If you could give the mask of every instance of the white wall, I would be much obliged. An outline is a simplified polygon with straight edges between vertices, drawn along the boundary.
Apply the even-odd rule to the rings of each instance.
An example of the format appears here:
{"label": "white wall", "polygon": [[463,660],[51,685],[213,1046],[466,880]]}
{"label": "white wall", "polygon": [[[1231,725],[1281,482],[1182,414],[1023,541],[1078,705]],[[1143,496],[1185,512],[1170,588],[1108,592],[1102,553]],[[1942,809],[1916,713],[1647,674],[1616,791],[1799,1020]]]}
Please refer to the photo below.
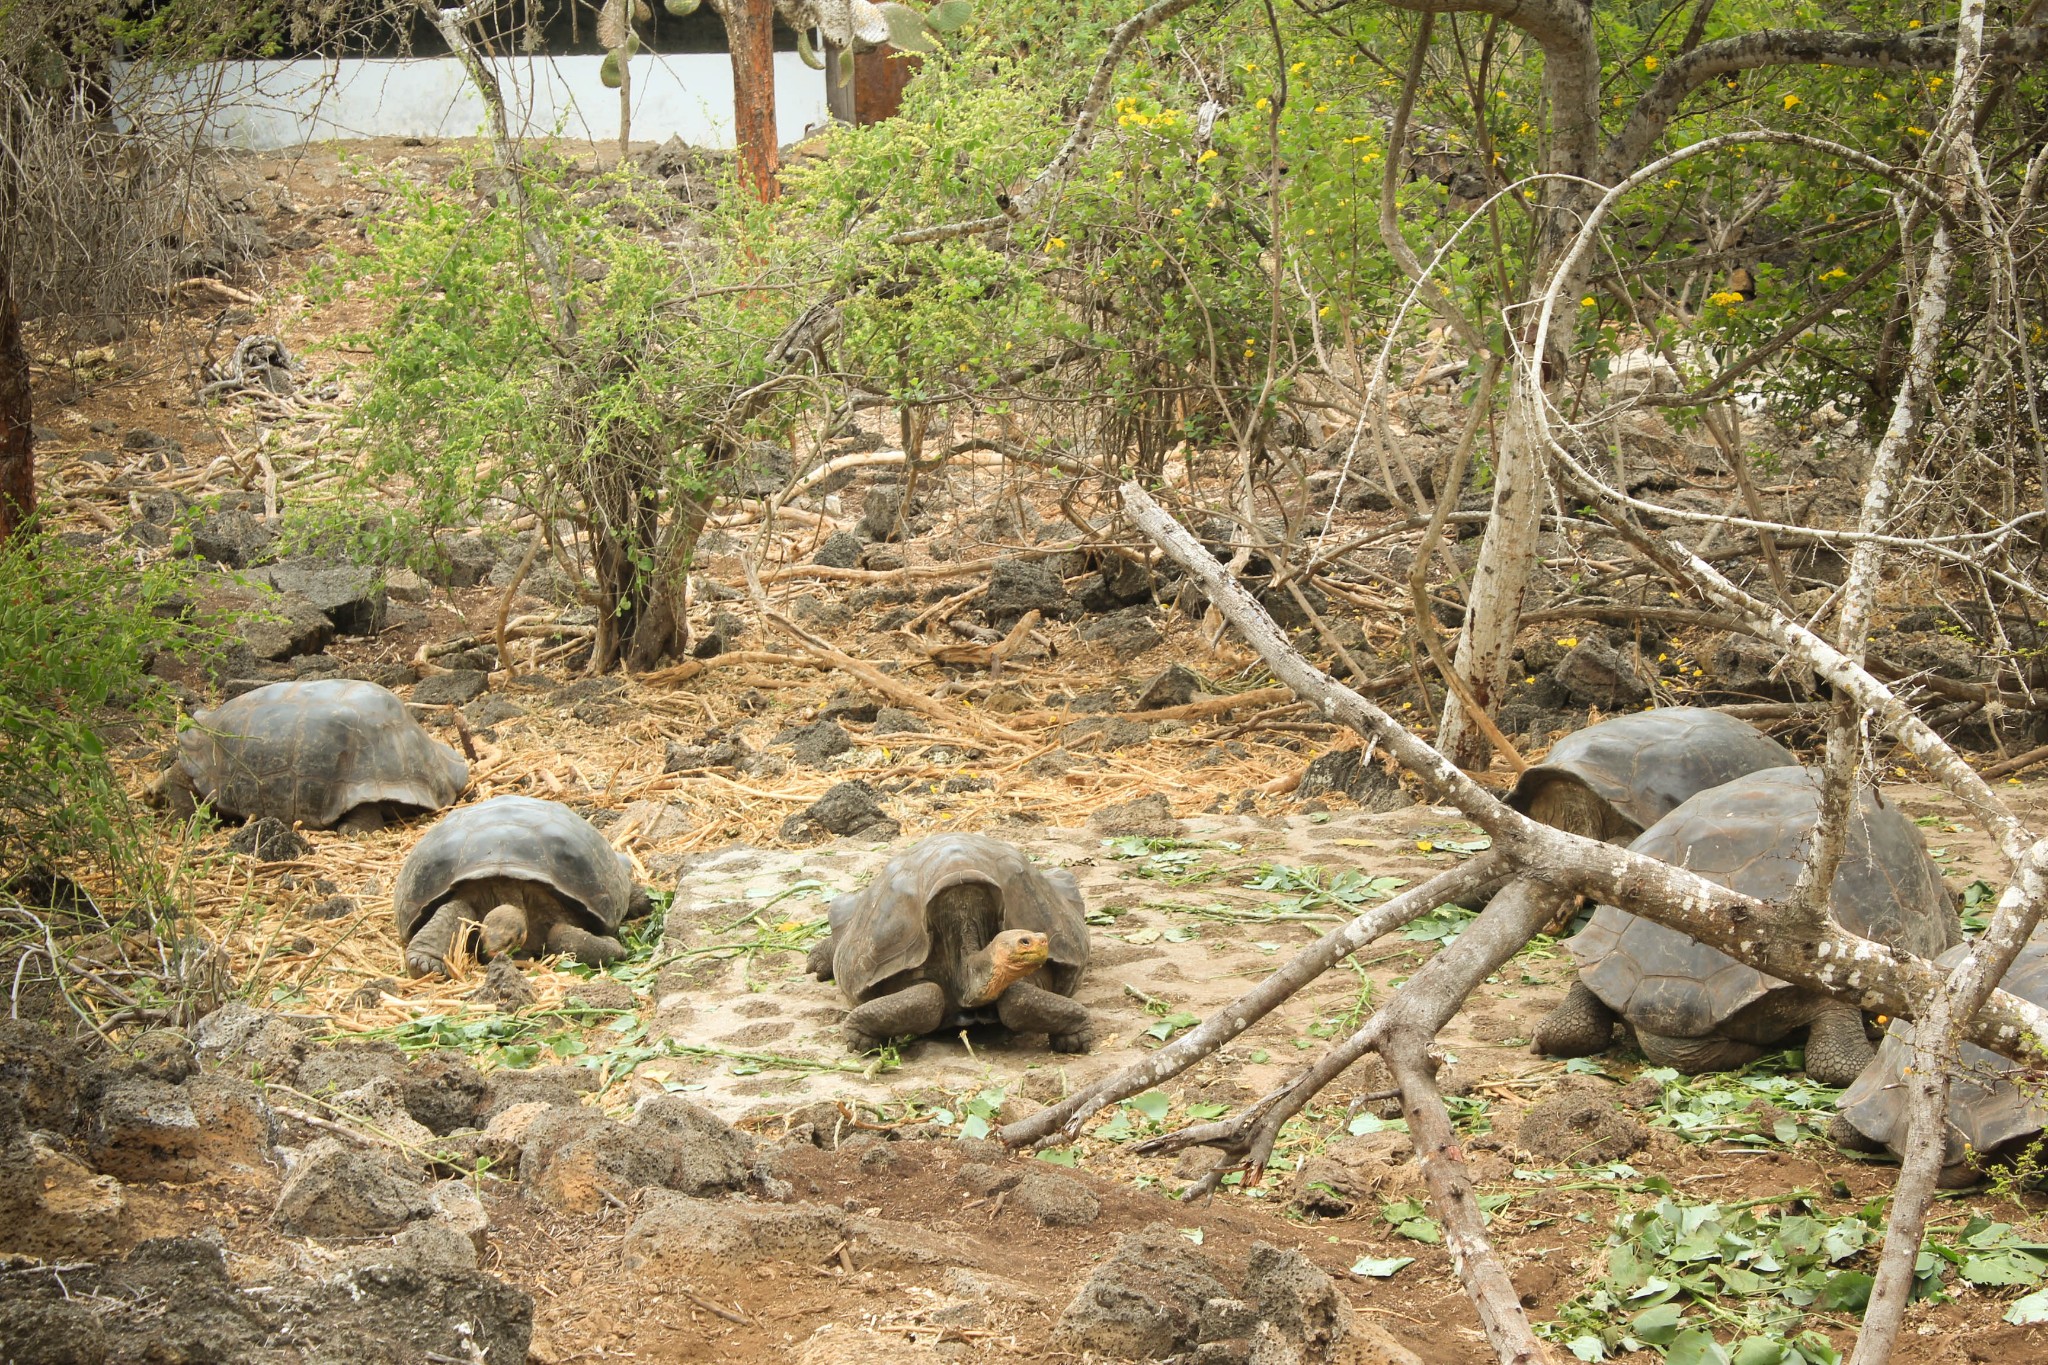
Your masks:
{"label": "white wall", "polygon": [[[280,149],[317,141],[391,136],[466,137],[481,131],[484,107],[453,57],[386,60],[365,59],[222,62],[161,80],[148,92],[123,92],[123,101],[139,98],[173,109],[198,87],[218,89],[208,138],[223,145],[252,150]],[[725,53],[658,55],[643,51],[631,60],[633,141],[664,141],[673,134],[695,147],[728,148],[733,145],[731,62]],[[619,92],[602,86],[599,55],[493,58],[515,133],[603,142],[617,139]],[[827,119],[825,73],[807,68],[795,53],[775,54],[777,136],[784,145],[799,140]]]}

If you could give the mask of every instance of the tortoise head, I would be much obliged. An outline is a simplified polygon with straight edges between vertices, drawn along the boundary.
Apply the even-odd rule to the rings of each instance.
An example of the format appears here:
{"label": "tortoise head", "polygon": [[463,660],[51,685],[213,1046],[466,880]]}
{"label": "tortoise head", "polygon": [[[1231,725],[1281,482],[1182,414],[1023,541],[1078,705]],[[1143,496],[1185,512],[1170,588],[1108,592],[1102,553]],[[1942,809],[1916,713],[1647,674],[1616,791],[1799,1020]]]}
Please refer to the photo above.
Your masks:
{"label": "tortoise head", "polygon": [[1036,971],[1050,959],[1050,944],[1047,935],[1031,931],[1011,930],[997,934],[989,943],[986,950],[992,966],[991,978],[983,1002],[996,999],[1011,985]]}
{"label": "tortoise head", "polygon": [[482,920],[481,941],[484,956],[489,959],[515,954],[526,945],[528,929],[526,912],[519,907],[509,904],[500,904],[488,912]]}

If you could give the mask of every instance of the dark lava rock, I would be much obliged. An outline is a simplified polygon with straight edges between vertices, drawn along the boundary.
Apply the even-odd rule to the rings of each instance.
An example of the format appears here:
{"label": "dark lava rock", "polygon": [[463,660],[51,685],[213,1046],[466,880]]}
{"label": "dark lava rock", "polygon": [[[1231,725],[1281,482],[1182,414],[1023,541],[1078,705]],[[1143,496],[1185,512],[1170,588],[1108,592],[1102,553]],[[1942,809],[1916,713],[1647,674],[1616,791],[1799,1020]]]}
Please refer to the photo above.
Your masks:
{"label": "dark lava rock", "polygon": [[1112,557],[1102,570],[1085,578],[1076,589],[1075,598],[1081,608],[1089,613],[1103,613],[1151,601],[1154,594],[1154,576],[1148,567],[1119,555]]}
{"label": "dark lava rock", "polygon": [[982,612],[992,625],[1006,629],[1026,613],[1036,610],[1047,620],[1059,619],[1065,612],[1069,599],[1061,576],[1048,562],[1006,557],[996,564],[979,605]]}
{"label": "dark lava rock", "polygon": [[877,708],[874,718],[875,731],[880,734],[901,733],[930,733],[931,727],[923,717],[914,712],[899,708],[883,706]]}
{"label": "dark lava rock", "polygon": [[332,620],[307,599],[293,592],[265,598],[237,618],[233,629],[256,659],[279,661],[321,653],[333,639],[335,630]]}
{"label": "dark lava rock", "polygon": [[437,553],[426,574],[429,581],[445,588],[470,588],[482,583],[497,565],[499,553],[479,534],[442,537],[437,543]]}
{"label": "dark lava rock", "polygon": [[1083,627],[1079,633],[1081,640],[1106,645],[1119,662],[1134,658],[1158,646],[1163,638],[1143,608],[1134,607],[1113,613]]}
{"label": "dark lava rock", "polygon": [[1326,752],[1308,765],[1295,792],[1296,800],[1305,802],[1332,792],[1342,792],[1368,811],[1382,812],[1405,809],[1416,803],[1379,761],[1364,761],[1362,749],[1348,748]]}
{"label": "dark lava rock", "polygon": [[247,823],[230,838],[227,847],[230,852],[252,857],[263,862],[293,861],[308,856],[313,851],[311,843],[275,816],[264,816]]}
{"label": "dark lava rock", "polygon": [[489,1084],[460,1052],[442,1051],[414,1061],[398,1079],[403,1104],[411,1117],[440,1137],[461,1128],[478,1127],[491,1096]]}
{"label": "dark lava rock", "polygon": [[464,718],[472,727],[483,728],[499,724],[507,720],[523,717],[528,714],[526,709],[499,694],[488,694],[464,709]]}
{"label": "dark lava rock", "polygon": [[265,578],[280,592],[299,594],[331,618],[337,631],[343,634],[362,636],[377,634],[385,622],[387,594],[378,573],[372,569],[325,560],[294,559],[277,562],[265,571]]}
{"label": "dark lava rock", "polygon": [[1522,1118],[1515,1137],[1518,1145],[1538,1157],[1559,1163],[1598,1164],[1621,1160],[1641,1149],[1648,1141],[1645,1127],[1617,1109],[1620,1091],[1574,1083],[1561,1088],[1534,1104]]}
{"label": "dark lava rock", "polygon": [[1608,710],[1637,706],[1650,695],[1650,682],[1643,674],[1632,656],[1621,653],[1598,636],[1588,635],[1574,648],[1570,649],[1552,671],[1552,676],[1576,701]]}
{"label": "dark lava rock", "polygon": [[1100,1201],[1090,1188],[1077,1179],[1054,1172],[1043,1171],[1026,1174],[1012,1190],[1012,1201],[1020,1208],[1046,1226],[1084,1226],[1094,1222],[1100,1213]]}
{"label": "dark lava rock", "polygon": [[1164,794],[1154,792],[1123,802],[1104,805],[1090,816],[1089,825],[1094,832],[1107,836],[1174,837],[1182,831],[1181,823],[1173,814],[1169,800]]}
{"label": "dark lava rock", "polygon": [[348,1238],[387,1235],[432,1213],[425,1186],[399,1170],[385,1154],[322,1137],[308,1146],[281,1188],[272,1222],[290,1235],[324,1238]]}
{"label": "dark lava rock", "polygon": [[1124,1359],[1156,1359],[1196,1346],[1203,1307],[1209,1300],[1232,1297],[1217,1265],[1195,1249],[1168,1224],[1159,1223],[1122,1238],[1116,1252],[1091,1275],[1065,1309],[1055,1330],[1055,1340],[1062,1349]]}
{"label": "dark lava rock", "polygon": [[436,674],[422,679],[413,687],[411,701],[423,705],[463,705],[475,700],[487,690],[487,677],[483,672],[463,669]]}
{"label": "dark lava rock", "polygon": [[734,767],[752,754],[746,745],[736,740],[726,739],[691,745],[668,742],[665,750],[664,773],[673,773],[699,769]]}
{"label": "dark lava rock", "polygon": [[519,1158],[520,1179],[527,1191],[561,1211],[594,1213],[605,1206],[607,1193],[615,1198],[637,1188],[658,1187],[689,1194],[706,1194],[738,1188],[752,1175],[754,1142],[706,1111],[673,1095],[654,1095],[640,1103],[632,1123],[620,1123],[595,1110],[581,1107],[554,1109],[539,1116],[528,1130]]}
{"label": "dark lava rock", "polygon": [[822,721],[853,721],[861,723],[874,722],[878,712],[878,704],[864,693],[842,690],[834,694],[818,712],[818,719]]}
{"label": "dark lava rock", "polygon": [[512,1013],[534,1003],[536,996],[524,973],[511,958],[501,956],[493,960],[486,969],[485,985],[477,992],[478,997],[494,999],[501,1011]]}
{"label": "dark lava rock", "polygon": [[1155,710],[1186,705],[1192,702],[1204,686],[1204,680],[1184,666],[1176,663],[1168,667],[1152,679],[1136,703],[1135,709],[1140,711]]}
{"label": "dark lava rock", "polygon": [[267,522],[247,511],[230,509],[206,515],[192,530],[190,543],[192,555],[233,568],[247,568],[263,562],[276,542],[277,533]]}
{"label": "dark lava rock", "polygon": [[328,920],[344,918],[355,913],[360,907],[356,898],[344,895],[337,895],[328,897],[308,908],[304,913],[310,918]]}
{"label": "dark lava rock", "polygon": [[854,568],[860,564],[862,543],[853,533],[839,530],[827,538],[814,555],[812,562],[820,566],[836,568]]}
{"label": "dark lava rock", "polygon": [[872,541],[893,541],[900,538],[904,530],[905,512],[903,491],[898,487],[878,486],[871,489],[864,499],[862,517],[856,530],[862,538]]}
{"label": "dark lava rock", "polygon": [[397,1080],[405,1071],[406,1055],[393,1044],[380,1041],[343,1042],[331,1048],[320,1048],[310,1051],[299,1067],[296,1088],[314,1095],[325,1095],[354,1090],[381,1079]]}
{"label": "dark lava rock", "polygon": [[95,1169],[125,1182],[164,1181],[186,1182],[264,1168],[276,1137],[275,1119],[258,1090],[246,1081],[225,1073],[195,1076],[178,1085],[134,1074],[111,1082],[95,1104],[87,1136],[88,1153]]}
{"label": "dark lava rock", "polygon": [[791,747],[795,761],[813,768],[825,768],[831,757],[853,750],[852,737],[834,720],[819,720],[808,725],[783,731],[774,738],[773,743]]}
{"label": "dark lava rock", "polygon": [[900,827],[881,806],[878,792],[865,781],[854,780],[837,783],[809,807],[785,821],[781,837],[790,842],[807,842],[830,835],[853,836],[877,840],[894,839],[900,832]]}

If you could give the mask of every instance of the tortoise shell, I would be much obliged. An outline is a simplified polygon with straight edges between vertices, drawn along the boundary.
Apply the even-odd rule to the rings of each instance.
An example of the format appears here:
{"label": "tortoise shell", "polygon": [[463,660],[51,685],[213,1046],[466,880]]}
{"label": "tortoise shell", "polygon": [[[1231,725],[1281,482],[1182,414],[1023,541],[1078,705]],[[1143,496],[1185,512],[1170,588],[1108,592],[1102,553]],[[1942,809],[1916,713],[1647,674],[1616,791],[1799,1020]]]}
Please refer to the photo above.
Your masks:
{"label": "tortoise shell", "polygon": [[[1988,1153],[2014,1142],[2029,1139],[2048,1128],[2048,1102],[2034,1085],[2025,1094],[2005,1076],[2021,1069],[2016,1063],[1966,1041],[1960,1047],[1960,1065],[1951,1082],[1948,1106],[1951,1160],[1961,1155],[1955,1149],[1957,1137],[1975,1151]],[[1863,1134],[1896,1150],[1904,1145],[1906,1121],[1903,1071],[1917,1053],[1910,1038],[1910,1025],[1902,1020],[1892,1024],[1871,1063],[1837,1101],[1844,1117]],[[2005,990],[2039,1005],[2048,1006],[2048,932],[2039,931],[2023,946],[1999,984]],[[1936,960],[1944,968],[1953,969],[1966,958],[1970,945],[1960,943]]]}
{"label": "tortoise shell", "polygon": [[1619,715],[1560,739],[1541,763],[1522,772],[1507,800],[1510,805],[1526,814],[1542,788],[1558,781],[1584,786],[1623,815],[1638,831],[1645,830],[1697,793],[1759,770],[1797,764],[1797,759],[1788,749],[1745,722],[1707,708],[1671,707]]}
{"label": "tortoise shell", "polygon": [[178,763],[198,794],[222,814],[243,819],[267,816],[315,827],[331,827],[358,807],[378,802],[431,812],[453,803],[468,781],[468,767],[455,751],[428,735],[391,691],[366,681],[336,679],[269,684],[196,716],[179,738]]}
{"label": "tortoise shell", "polygon": [[408,942],[441,903],[466,880],[506,876],[549,886],[581,913],[585,928],[607,937],[614,934],[636,899],[630,862],[613,848],[590,822],[559,803],[508,794],[451,812],[433,825],[413,848],[400,869],[393,896],[396,925],[401,943]]}
{"label": "tortoise shell", "polygon": [[[1583,931],[1567,941],[1586,986],[1640,1031],[1680,1038],[1704,1038],[1767,993],[1792,987],[1682,933],[1603,904]],[[1690,870],[1723,886],[1768,902],[1782,901],[1792,890],[1805,864],[1808,839],[1819,817],[1818,771],[1797,767],[1779,767],[1750,774],[1697,794],[1658,821],[1629,845],[1632,850]],[[1960,938],[1959,920],[1915,824],[1866,790],[1851,821],[1848,845],[1828,902],[1834,919],[1853,933],[1930,959]]]}
{"label": "tortoise shell", "polygon": [[1015,846],[973,833],[930,836],[891,860],[867,887],[835,898],[827,911],[833,946],[833,978],[856,1005],[872,997],[879,985],[925,964],[932,943],[927,907],[931,899],[950,886],[979,882],[993,888],[1001,904],[1001,929],[1043,933],[1049,939],[1049,959],[1034,982],[1059,994],[1072,996],[1085,968],[1090,950],[1083,899],[1071,871],[1038,868]]}

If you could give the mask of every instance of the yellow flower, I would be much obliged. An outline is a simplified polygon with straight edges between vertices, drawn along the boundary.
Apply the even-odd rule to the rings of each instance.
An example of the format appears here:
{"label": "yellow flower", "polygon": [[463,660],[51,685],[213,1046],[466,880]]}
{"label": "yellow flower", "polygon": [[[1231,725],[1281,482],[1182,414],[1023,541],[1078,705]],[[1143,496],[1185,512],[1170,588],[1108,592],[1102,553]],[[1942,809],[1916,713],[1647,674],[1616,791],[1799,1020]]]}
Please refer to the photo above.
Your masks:
{"label": "yellow flower", "polygon": [[1784,98],[1782,103],[1784,110],[1789,111],[1796,107],[1803,102],[1797,93],[1788,93]]}
{"label": "yellow flower", "polygon": [[1928,136],[1928,130],[1915,126],[1908,125],[1906,130],[1909,134],[1920,137],[1924,137]]}
{"label": "yellow flower", "polygon": [[1841,278],[1846,278],[1848,273],[1844,268],[1836,267],[1822,274],[1819,278],[1823,282]]}
{"label": "yellow flower", "polygon": [[1176,207],[1171,210],[1171,216],[1182,216],[1184,209],[1181,207]]}
{"label": "yellow flower", "polygon": [[1198,164],[1204,164],[1218,157],[1219,153],[1215,149],[1211,148],[1203,151],[1197,158]]}
{"label": "yellow flower", "polygon": [[1049,239],[1048,244],[1049,249],[1057,251],[1065,249],[1067,244],[1063,238],[1059,237],[1054,237]]}
{"label": "yellow flower", "polygon": [[1931,92],[1938,92],[1944,83],[1945,78],[1938,76],[1929,79],[1928,86]]}
{"label": "yellow flower", "polygon": [[1653,55],[1645,57],[1644,62],[1644,70],[1652,72],[1657,70],[1660,63],[1658,57]]}
{"label": "yellow flower", "polygon": [[1574,648],[1579,642],[1576,636],[1558,637],[1556,643],[1566,648]]}
{"label": "yellow flower", "polygon": [[1243,64],[1242,70],[1249,73],[1257,71],[1257,63],[1248,61]]}
{"label": "yellow flower", "polygon": [[1326,113],[1330,107],[1327,103],[1319,103],[1313,107],[1313,112],[1317,114]]}
{"label": "yellow flower", "polygon": [[1525,120],[1519,126],[1517,130],[1518,135],[1527,135],[1532,129],[1532,124]]}
{"label": "yellow flower", "polygon": [[1264,97],[1260,97],[1255,103],[1255,109],[1263,111],[1270,107],[1270,102],[1268,98]]}
{"label": "yellow flower", "polygon": [[1306,66],[1306,61],[1296,61],[1289,66],[1289,75],[1298,74],[1304,70]]}
{"label": "yellow flower", "polygon": [[1663,188],[1672,189],[1678,188],[1681,182],[1676,178],[1666,179]]}
{"label": "yellow flower", "polygon": [[1909,21],[1908,28],[1915,29],[1921,27],[1921,21],[1917,19]]}
{"label": "yellow flower", "polygon": [[1163,264],[1163,258],[1159,257],[1154,257],[1151,262],[1151,268],[1160,268]]}
{"label": "yellow flower", "polygon": [[1326,317],[1332,312],[1332,305],[1324,305],[1319,308],[1317,315],[1319,318]]}
{"label": "yellow flower", "polygon": [[1317,229],[1313,228],[1307,228],[1305,234],[1307,237],[1314,237],[1317,233]]}
{"label": "yellow flower", "polygon": [[1725,307],[1734,307],[1740,305],[1744,300],[1742,294],[1732,291],[1719,291],[1709,296],[1709,302]]}
{"label": "yellow flower", "polygon": [[1589,295],[1582,298],[1580,302],[1582,307],[1593,307],[1597,305],[1597,299],[1593,296]]}

